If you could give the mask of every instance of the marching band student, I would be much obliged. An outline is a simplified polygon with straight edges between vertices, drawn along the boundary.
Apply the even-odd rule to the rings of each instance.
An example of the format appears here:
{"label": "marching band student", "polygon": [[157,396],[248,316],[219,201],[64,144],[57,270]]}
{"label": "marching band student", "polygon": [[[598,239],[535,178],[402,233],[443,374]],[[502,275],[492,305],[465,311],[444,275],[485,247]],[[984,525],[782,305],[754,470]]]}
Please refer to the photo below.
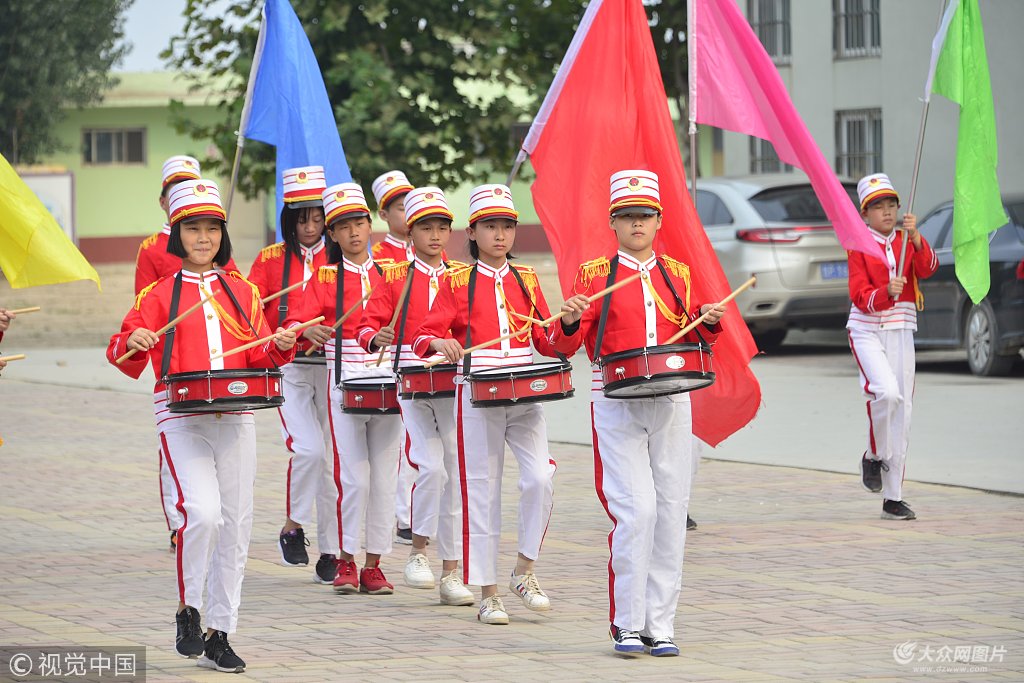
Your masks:
{"label": "marching band student", "polygon": [[[176,185],[187,180],[199,180],[201,171],[199,162],[193,157],[178,154],[167,159],[162,166],[162,183],[159,204],[168,221],[160,231],[146,238],[140,245],[137,255],[135,279],[135,295],[139,294],[143,289],[159,279],[177,273],[181,268],[181,259],[167,250],[171,229],[169,223],[169,194]],[[170,550],[174,553],[177,536],[177,529],[181,526],[182,520],[175,506],[176,500],[174,483],[166,463],[162,450],[158,449],[160,468],[160,488],[165,518],[170,534]],[[223,265],[225,270],[240,272],[232,259]]]}
{"label": "marching band student", "polygon": [[[653,656],[673,656],[680,652],[674,643],[674,619],[680,590],[687,511],[691,482],[692,441],[690,399],[687,393],[651,398],[616,399],[604,397],[602,375],[596,365],[591,399],[597,494],[614,526],[609,535],[610,634],[616,654],[635,655],[648,650]],[[552,339],[557,350],[569,356],[585,343],[588,355],[595,364],[602,356],[661,344],[690,321],[690,268],[666,255],[654,253],[653,243],[663,221],[657,174],[640,170],[624,170],[611,175],[610,226],[617,236],[619,251],[610,259],[602,257],[581,265],[575,283],[575,293],[561,309],[567,313],[560,324],[553,325]],[[701,314],[711,311],[701,333],[706,340],[716,338],[724,308],[714,304],[697,305]],[[585,297],[640,271],[641,277],[588,307]],[[695,331],[680,341],[698,341]]]}
{"label": "marching band student", "polygon": [[[120,333],[112,336],[106,353],[111,364],[127,350],[140,351],[117,367],[130,377],[138,378],[150,361],[158,380],[153,399],[162,448],[174,481],[177,508],[183,519],[177,549],[178,597],[176,650],[182,657],[199,657],[198,665],[226,672],[241,672],[246,666],[229,645],[227,636],[236,631],[243,576],[251,531],[256,462],[253,412],[170,413],[161,377],[182,372],[266,367],[291,361],[296,334],[279,327],[274,341],[232,356],[211,360],[211,356],[270,334],[256,288],[238,274],[221,270],[229,262],[231,249],[218,189],[214,182],[201,179],[181,182],[169,194],[171,232],[167,249],[179,258],[180,271],[172,277],[165,277],[141,291],[123,322]],[[159,337],[153,332],[211,293],[217,295],[193,315],[181,320],[168,335]],[[199,624],[205,583],[209,602],[205,642]]]}
{"label": "marching band student", "polygon": [[[327,413],[329,401],[326,364],[321,354],[312,359],[320,362],[303,362],[310,342],[303,340],[297,346],[296,360],[282,368],[284,403],[278,410],[286,447],[292,454],[288,466],[286,484],[286,518],[278,538],[282,561],[286,566],[306,566],[309,562],[303,525],[312,522],[315,506],[319,557],[313,577],[316,583],[332,584],[337,568],[336,489],[332,475],[331,432]],[[285,170],[283,174],[284,203],[280,219],[283,241],[269,246],[261,251],[250,271],[249,280],[257,286],[263,299],[301,281],[304,287],[266,303],[264,316],[274,324],[281,324],[287,317],[289,302],[298,300],[311,277],[327,262],[324,235],[323,192],[326,188],[324,169],[320,165]]]}
{"label": "marching band student", "polygon": [[[340,382],[389,375],[391,360],[386,354],[384,368],[374,368],[378,353],[370,354],[360,347],[356,338],[361,310],[343,322],[334,339],[331,326],[320,325],[308,328],[303,335],[310,341],[326,348],[330,394],[329,419],[333,434],[334,476],[340,552],[333,587],[339,593],[391,594],[394,590],[379,566],[380,556],[391,552],[397,465],[402,424],[399,414],[355,414],[343,412]],[[382,268],[369,256],[370,214],[361,187],[355,183],[343,183],[326,188],[323,195],[328,237],[328,266],[321,267],[304,294],[300,306],[290,313],[286,327],[322,314],[326,320],[336,320],[382,283]],[[363,545],[365,535],[366,561],[362,570],[357,572],[355,557]]]}
{"label": "marching band student", "polygon": [[[862,391],[867,399],[868,423],[868,449],[861,457],[862,484],[871,492],[883,494],[882,519],[913,520],[917,516],[902,498],[902,487],[909,436],[915,373],[915,354],[913,336],[917,328],[917,309],[923,302],[917,283],[919,278],[928,278],[937,271],[938,262],[934,252],[917,230],[915,215],[908,213],[903,216],[904,233],[895,230],[900,200],[888,176],[879,172],[862,178],[858,184],[861,212],[879,249],[875,258],[853,250],[849,252],[849,290],[852,303],[847,326],[851,350],[859,368]],[[899,254],[907,238],[904,272],[897,273]]]}
{"label": "marching band student", "polygon": [[[434,588],[435,578],[426,555],[427,541],[436,538],[442,563],[440,602],[449,605],[472,605],[476,600],[463,583],[457,567],[462,553],[461,520],[461,499],[458,476],[454,397],[399,399],[407,436],[408,462],[416,476],[411,492],[410,516],[412,536],[412,549],[404,571],[405,584],[412,588]],[[448,286],[446,271],[466,264],[444,262],[442,255],[451,234],[453,216],[440,188],[415,188],[405,198],[405,209],[415,250],[414,260],[389,267],[385,270],[385,284],[375,290],[368,303],[359,331],[359,342],[371,353],[398,343],[396,367],[422,367],[423,361],[412,352],[412,338],[435,301],[440,288]],[[396,328],[390,325],[397,308],[399,312]],[[412,281],[404,301],[402,294],[410,277]]]}
{"label": "marching band student", "polygon": [[[378,216],[388,224],[388,231],[383,240],[373,245],[371,249],[374,260],[390,258],[396,263],[411,262],[415,256],[410,234],[410,227],[406,223],[405,199],[407,194],[414,188],[401,170],[391,170],[377,177],[371,185],[378,209]],[[396,493],[396,514],[397,520],[396,541],[403,544],[413,543],[410,518],[412,486],[417,477],[415,469],[409,465],[405,444],[408,439],[402,439]]]}
{"label": "marching band student", "polygon": [[[474,407],[464,384],[458,384],[456,397],[458,458],[463,504],[463,567],[465,583],[483,587],[478,619],[485,624],[507,624],[510,620],[497,591],[498,555],[501,527],[501,485],[505,444],[511,448],[519,466],[518,559],[509,584],[530,611],[549,611],[551,601],[541,589],[534,570],[552,509],[554,461],[550,459],[543,408],[533,403],[504,407]],[[443,287],[413,342],[413,351],[423,358],[439,353],[453,364],[463,358],[465,347],[511,333],[516,335],[493,347],[473,352],[468,363],[470,371],[531,364],[534,349],[545,355],[556,355],[542,328],[514,316],[547,317],[549,312],[533,268],[511,265],[507,259],[514,242],[518,216],[506,185],[483,185],[471,191],[469,228],[470,252],[477,263],[449,273],[449,286]]]}

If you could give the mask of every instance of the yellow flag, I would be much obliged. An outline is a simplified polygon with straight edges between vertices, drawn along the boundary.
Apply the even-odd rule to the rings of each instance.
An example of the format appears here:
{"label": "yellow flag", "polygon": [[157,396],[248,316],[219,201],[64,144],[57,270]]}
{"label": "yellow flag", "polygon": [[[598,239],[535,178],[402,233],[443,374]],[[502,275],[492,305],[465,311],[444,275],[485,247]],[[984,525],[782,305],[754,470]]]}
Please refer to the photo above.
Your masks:
{"label": "yellow flag", "polygon": [[100,280],[97,273],[66,235],[53,217],[34,193],[22,180],[4,157],[0,154],[0,267],[14,289],[88,279],[94,281],[100,289]]}

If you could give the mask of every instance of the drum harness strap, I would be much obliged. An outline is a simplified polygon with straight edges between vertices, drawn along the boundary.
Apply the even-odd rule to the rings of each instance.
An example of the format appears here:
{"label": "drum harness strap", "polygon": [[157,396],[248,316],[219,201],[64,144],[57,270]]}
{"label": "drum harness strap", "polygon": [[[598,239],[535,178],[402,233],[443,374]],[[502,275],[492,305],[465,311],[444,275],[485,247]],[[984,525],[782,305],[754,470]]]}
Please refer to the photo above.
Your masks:
{"label": "drum harness strap", "polygon": [[[338,269],[336,280],[336,295],[335,299],[336,309],[336,315],[339,317],[345,314],[344,303],[344,256],[341,262],[337,263]],[[342,353],[341,346],[343,328],[343,324],[335,331],[335,351],[334,368],[335,386],[341,386],[341,357]],[[373,265],[379,275],[383,275],[383,269],[375,261]]]}
{"label": "drum harness strap", "polygon": [[[290,285],[289,281],[290,269],[292,254],[290,247],[285,249],[281,289],[285,289]],[[289,310],[288,303],[289,294],[287,293],[281,296],[278,308],[278,318],[277,325],[282,326]]]}
{"label": "drum harness strap", "polygon": [[405,328],[410,301],[412,297],[412,280],[416,269],[415,262],[411,262],[407,271],[406,277],[410,281],[407,283],[408,293],[402,304],[398,326],[398,334],[395,343],[395,352],[392,365],[394,374],[398,375],[399,365],[404,337]]}
{"label": "drum harness strap", "polygon": [[[595,344],[595,356],[599,365],[601,365],[601,349],[613,293],[609,293],[604,299],[598,325],[598,329]],[[671,293],[677,304],[683,312],[687,320],[692,320],[690,314],[686,309],[662,262],[656,259],[658,267]],[[614,282],[619,259],[617,255],[611,259],[609,272],[606,282],[606,286],[611,286]],[[703,345],[707,346],[706,342],[700,332],[698,328],[693,329]]]}
{"label": "drum harness strap", "polygon": [[[525,297],[530,303],[534,311],[538,311],[536,304],[517,269],[510,265],[510,269],[514,277],[517,281]],[[557,358],[564,364],[568,364],[568,360],[564,354],[556,351]]]}

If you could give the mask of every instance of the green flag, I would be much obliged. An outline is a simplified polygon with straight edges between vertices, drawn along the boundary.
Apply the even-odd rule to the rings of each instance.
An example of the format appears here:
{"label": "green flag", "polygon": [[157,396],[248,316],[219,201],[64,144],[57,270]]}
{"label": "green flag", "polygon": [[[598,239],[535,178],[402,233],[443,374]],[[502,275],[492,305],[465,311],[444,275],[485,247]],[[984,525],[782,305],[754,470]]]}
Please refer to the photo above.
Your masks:
{"label": "green flag", "polygon": [[995,117],[984,38],[984,33],[977,0],[953,0],[950,7],[953,11],[937,62],[932,91],[960,104],[954,191],[953,250],[956,276],[974,303],[979,303],[987,295],[990,285],[989,250],[989,233],[1009,222],[1002,203],[996,172],[998,157]]}

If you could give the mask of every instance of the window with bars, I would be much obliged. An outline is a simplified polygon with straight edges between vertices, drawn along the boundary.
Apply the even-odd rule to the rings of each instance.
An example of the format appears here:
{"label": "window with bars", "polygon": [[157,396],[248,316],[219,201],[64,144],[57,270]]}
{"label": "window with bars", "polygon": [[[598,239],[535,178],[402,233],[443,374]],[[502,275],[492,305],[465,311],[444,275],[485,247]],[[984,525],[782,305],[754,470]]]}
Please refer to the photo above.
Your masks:
{"label": "window with bars", "polygon": [[783,172],[787,173],[792,172],[793,166],[781,162],[772,144],[759,138],[750,137],[750,173],[754,174],[773,173]]}
{"label": "window with bars", "polygon": [[747,0],[747,16],[754,31],[770,56],[776,64],[788,64],[790,60],[791,44],[790,0]]}
{"label": "window with bars", "polygon": [[146,164],[146,130],[142,127],[132,129],[83,129],[83,163],[89,165],[134,164]]}
{"label": "window with bars", "polygon": [[837,174],[857,179],[871,173],[880,172],[882,167],[882,118],[880,109],[837,111],[835,115],[836,155],[835,167]]}
{"label": "window with bars", "polygon": [[833,0],[833,39],[834,57],[839,58],[853,58],[869,56],[877,56],[881,54],[880,21],[880,0]]}

